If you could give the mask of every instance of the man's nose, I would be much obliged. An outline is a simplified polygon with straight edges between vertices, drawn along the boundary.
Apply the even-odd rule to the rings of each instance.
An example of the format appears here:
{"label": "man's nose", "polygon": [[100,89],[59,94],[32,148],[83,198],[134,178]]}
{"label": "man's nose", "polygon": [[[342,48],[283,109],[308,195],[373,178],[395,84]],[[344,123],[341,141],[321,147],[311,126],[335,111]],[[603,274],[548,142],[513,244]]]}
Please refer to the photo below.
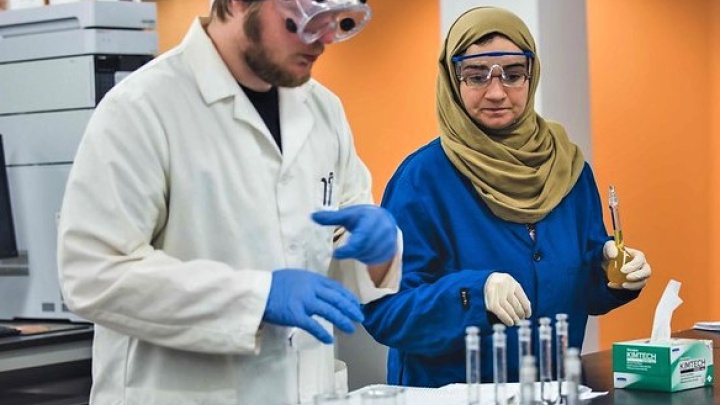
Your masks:
{"label": "man's nose", "polygon": [[335,35],[335,31],[333,30],[328,30],[319,37],[317,41],[323,44],[324,45],[328,45],[336,41]]}

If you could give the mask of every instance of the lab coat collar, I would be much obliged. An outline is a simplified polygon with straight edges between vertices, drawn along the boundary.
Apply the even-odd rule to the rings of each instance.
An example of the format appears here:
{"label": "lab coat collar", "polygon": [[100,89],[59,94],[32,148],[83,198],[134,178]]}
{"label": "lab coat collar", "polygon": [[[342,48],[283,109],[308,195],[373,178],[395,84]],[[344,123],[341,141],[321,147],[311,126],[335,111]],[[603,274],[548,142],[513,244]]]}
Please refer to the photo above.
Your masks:
{"label": "lab coat collar", "polygon": [[[210,21],[206,18],[197,18],[192,25],[183,41],[186,62],[190,67],[203,98],[208,105],[225,98],[235,97],[234,115],[236,119],[247,122],[265,135],[268,140],[275,144],[270,133],[259,114],[240,87],[220,56],[210,38],[203,27]],[[310,133],[314,123],[313,114],[307,104],[309,94],[316,83],[313,79],[303,85],[295,88],[279,88],[279,109],[281,128],[283,152],[283,170],[290,165],[299,152]]]}
{"label": "lab coat collar", "polygon": [[297,89],[279,88],[279,112],[283,152],[282,172],[286,171],[300,152],[303,145],[309,136],[314,125],[314,116],[306,101],[307,95],[307,88],[310,84],[306,84]]}
{"label": "lab coat collar", "polygon": [[184,48],[185,61],[190,66],[193,75],[205,102],[211,104],[219,100],[242,93],[239,86],[217,51],[212,41],[203,28],[210,20],[206,18],[196,18],[185,37],[181,46]]}

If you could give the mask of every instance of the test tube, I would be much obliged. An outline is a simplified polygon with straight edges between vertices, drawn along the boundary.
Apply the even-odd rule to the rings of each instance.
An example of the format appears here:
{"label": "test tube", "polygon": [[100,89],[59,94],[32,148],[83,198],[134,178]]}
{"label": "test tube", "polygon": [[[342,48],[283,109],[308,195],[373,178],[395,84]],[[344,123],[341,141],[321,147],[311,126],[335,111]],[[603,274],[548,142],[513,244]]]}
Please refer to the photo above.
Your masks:
{"label": "test tube", "polygon": [[565,359],[566,381],[567,388],[566,389],[566,405],[580,405],[579,390],[581,382],[581,361],[578,348],[568,348]]}
{"label": "test tube", "polygon": [[493,327],[493,363],[494,381],[495,403],[497,405],[506,405],[508,400],[507,395],[507,369],[505,325],[501,324],[495,324]]}
{"label": "test tube", "polygon": [[536,372],[535,357],[532,355],[527,355],[522,357],[521,362],[521,366],[519,370],[520,394],[520,405],[533,405],[535,402],[535,385],[537,370]]}
{"label": "test tube", "polygon": [[532,332],[530,328],[531,324],[530,320],[523,319],[518,322],[519,329],[518,330],[518,358],[519,362],[518,366],[518,370],[521,370],[523,365],[523,360],[525,356],[533,356],[532,347]]}
{"label": "test tube", "polygon": [[543,317],[539,319],[539,327],[538,331],[539,335],[539,354],[538,358],[539,368],[539,376],[541,396],[541,401],[546,404],[551,403],[552,402],[550,385],[552,381],[552,332],[551,319],[548,317]]}
{"label": "test tube", "polygon": [[621,270],[622,266],[628,262],[632,258],[626,250],[624,246],[623,235],[620,216],[619,198],[613,185],[609,185],[609,195],[608,200],[613,227],[615,243],[619,254],[608,262],[606,270],[608,279],[611,283],[621,284],[626,281],[625,275]]}
{"label": "test tube", "polygon": [[564,367],[564,362],[568,347],[568,315],[563,313],[558,313],[556,316],[556,322],[555,326],[556,330],[556,369],[558,389],[558,396],[557,403],[561,404],[565,402],[565,397],[563,393],[562,384],[566,377],[566,371]]}
{"label": "test tube", "polygon": [[480,372],[480,351],[479,328],[475,326],[470,326],[466,328],[465,346],[466,344],[466,381],[468,389],[468,405],[480,405],[480,400],[481,379]]}

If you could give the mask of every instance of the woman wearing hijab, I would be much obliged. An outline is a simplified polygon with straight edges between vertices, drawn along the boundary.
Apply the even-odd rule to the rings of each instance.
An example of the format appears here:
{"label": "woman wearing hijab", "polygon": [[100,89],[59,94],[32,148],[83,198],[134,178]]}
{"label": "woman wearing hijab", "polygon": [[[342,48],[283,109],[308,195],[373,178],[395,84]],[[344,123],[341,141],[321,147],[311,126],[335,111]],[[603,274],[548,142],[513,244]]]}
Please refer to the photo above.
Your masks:
{"label": "woman wearing hijab", "polygon": [[[365,327],[378,342],[389,346],[388,384],[433,387],[465,381],[465,327],[479,325],[481,332],[481,373],[483,381],[492,381],[492,324],[501,322],[512,327],[521,319],[530,319],[535,331],[538,318],[569,314],[569,346],[581,348],[588,315],[601,315],[636,298],[652,272],[642,252],[627,248],[633,259],[622,268],[627,280],[621,284],[609,283],[602,263],[618,254],[603,225],[601,202],[594,177],[579,148],[570,141],[563,127],[540,117],[533,108],[541,67],[533,38],[525,24],[515,15],[500,8],[480,7],[465,12],[451,27],[439,60],[437,103],[441,136],[408,157],[397,170],[386,189],[382,205],[393,213],[405,237],[403,276],[400,291],[365,306]],[[517,328],[507,328],[507,367],[509,381],[518,381]]]}

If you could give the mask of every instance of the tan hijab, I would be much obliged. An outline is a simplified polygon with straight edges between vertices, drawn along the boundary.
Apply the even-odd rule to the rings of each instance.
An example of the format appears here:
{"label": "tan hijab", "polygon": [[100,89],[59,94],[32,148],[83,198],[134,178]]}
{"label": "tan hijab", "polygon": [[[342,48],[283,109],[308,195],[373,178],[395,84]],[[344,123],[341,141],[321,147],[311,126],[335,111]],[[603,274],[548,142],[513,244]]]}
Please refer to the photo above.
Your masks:
{"label": "tan hijab", "polygon": [[[437,85],[437,107],[440,124],[442,148],[455,167],[472,182],[473,186],[495,215],[507,221],[518,223],[536,223],[545,217],[570,191],[579,177],[584,164],[584,159],[579,148],[570,141],[563,127],[559,124],[545,120],[534,111],[534,98],[540,75],[540,63],[537,56],[535,43],[527,27],[520,18],[506,10],[489,7],[480,7],[469,10],[456,20],[449,32],[439,59],[440,64]],[[524,51],[532,51],[536,56],[533,61],[527,107],[517,121],[507,128],[492,131],[481,129],[466,111],[461,100],[459,82],[455,76],[451,58],[462,53],[482,37],[491,33],[503,34]]]}

